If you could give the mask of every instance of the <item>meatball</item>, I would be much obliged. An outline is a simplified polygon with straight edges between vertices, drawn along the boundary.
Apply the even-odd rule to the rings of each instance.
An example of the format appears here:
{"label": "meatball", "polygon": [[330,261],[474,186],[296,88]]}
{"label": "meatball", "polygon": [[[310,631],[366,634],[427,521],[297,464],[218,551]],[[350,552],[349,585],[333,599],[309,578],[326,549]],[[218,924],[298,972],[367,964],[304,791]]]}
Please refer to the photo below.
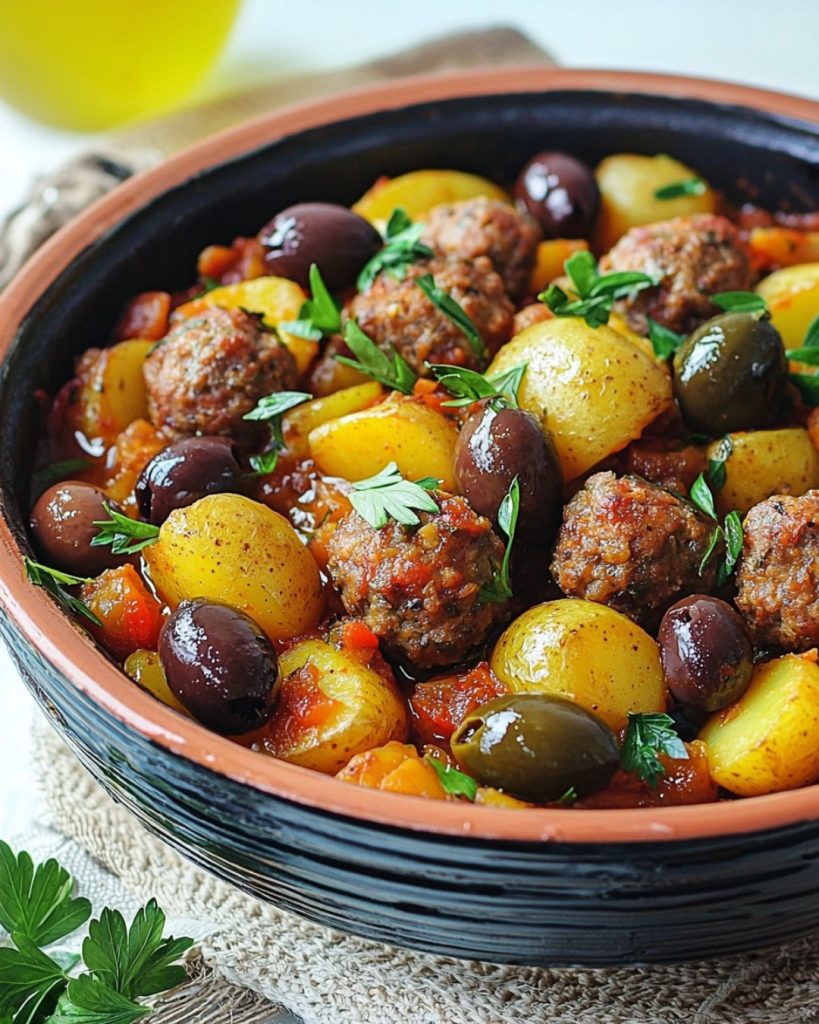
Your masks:
{"label": "meatball", "polygon": [[275,336],[262,328],[257,318],[243,311],[212,308],[174,328],[154,349],[146,360],[144,368],[150,418],[155,425],[176,438],[197,433],[255,437],[259,426],[243,421],[243,416],[253,408],[260,398],[273,392],[291,389],[298,379],[294,357],[278,342]]}
{"label": "meatball", "polygon": [[489,520],[476,514],[462,497],[441,497],[439,514],[419,513],[422,525],[411,531],[393,521],[376,530],[354,511],[343,518],[328,540],[328,568],[348,614],[362,618],[382,642],[386,652],[421,670],[452,665],[465,659],[510,617],[509,602],[495,603],[481,601],[481,588],[490,582],[504,555],[504,546],[492,530]]}
{"label": "meatball", "polygon": [[460,328],[433,304],[416,284],[417,277],[431,273],[437,286],[450,294],[471,320],[481,335],[488,352],[492,354],[511,337],[514,319],[514,308],[506,293],[502,279],[495,271],[489,258],[484,256],[471,261],[459,259],[439,259],[411,265],[402,281],[385,271],[379,274],[368,291],[356,296],[348,305],[348,313],[373,340],[387,352],[391,345],[418,373],[425,374],[424,362],[460,365],[479,370],[484,368],[469,341]]}
{"label": "meatball", "polygon": [[565,507],[552,565],[555,580],[566,595],[603,603],[645,625],[653,624],[668,604],[691,593],[706,593],[714,587],[717,569],[725,550],[720,539],[700,574],[700,565],[709,547],[715,524],[693,507],[665,489],[631,474],[617,479],[611,471],[593,475]]}
{"label": "meatball", "polygon": [[428,214],[422,240],[441,255],[473,259],[482,256],[487,256],[502,279],[512,299],[519,299],[526,295],[535,259],[536,248],[542,236],[541,228],[529,215],[518,211],[506,203],[484,197],[435,206]]}
{"label": "meatball", "polygon": [[708,296],[723,291],[750,289],[753,283],[748,256],[736,227],[723,217],[710,214],[700,214],[633,228],[627,232],[600,262],[602,271],[642,271],[659,280],[658,286],[647,288],[617,304],[632,329],[647,334],[647,318],[651,318],[679,333],[686,334],[719,312]]}
{"label": "meatball", "polygon": [[744,520],[744,548],[738,572],[736,605],[745,618],[755,643],[764,646],[773,645],[789,651],[802,651],[819,645],[819,490],[813,490],[799,497],[776,495],[754,506]]}

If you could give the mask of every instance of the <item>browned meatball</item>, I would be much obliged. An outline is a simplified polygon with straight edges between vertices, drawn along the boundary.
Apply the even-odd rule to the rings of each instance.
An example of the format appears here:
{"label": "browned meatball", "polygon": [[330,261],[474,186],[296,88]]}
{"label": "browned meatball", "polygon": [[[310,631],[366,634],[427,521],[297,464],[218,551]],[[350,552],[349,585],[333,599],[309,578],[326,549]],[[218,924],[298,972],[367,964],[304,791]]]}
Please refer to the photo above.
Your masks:
{"label": "browned meatball", "polygon": [[539,226],[528,214],[519,212],[506,203],[485,197],[478,197],[458,202],[436,206],[428,213],[422,241],[444,256],[452,256],[469,259],[487,255],[503,280],[507,290],[514,299],[520,299],[526,294],[535,259],[536,248],[543,235]]}
{"label": "browned meatball", "polygon": [[374,529],[354,511],[343,518],[328,541],[329,570],[347,612],[362,619],[382,641],[387,652],[420,669],[451,665],[463,660],[488,638],[493,629],[509,620],[509,603],[484,603],[479,594],[503,559],[504,547],[486,518],[477,515],[462,497],[439,497],[440,513],[419,513],[422,525],[411,531],[392,521],[380,529]]}
{"label": "browned meatball", "polygon": [[488,352],[492,354],[511,337],[515,310],[508,297],[502,280],[487,257],[480,257],[472,261],[457,259],[438,259],[410,266],[404,279],[399,281],[388,272],[379,273],[368,292],[357,295],[348,305],[348,313],[378,345],[388,351],[392,345],[416,371],[423,374],[425,362],[459,365],[480,370],[484,368],[468,340],[459,327],[434,305],[415,282],[418,277],[431,273],[437,286],[451,295],[471,320],[481,335]]}
{"label": "browned meatball", "polygon": [[708,296],[722,291],[750,289],[753,283],[747,253],[736,227],[723,217],[710,214],[699,214],[634,228],[627,232],[601,261],[601,269],[605,272],[635,270],[644,272],[661,281],[658,286],[645,289],[618,304],[629,325],[638,332],[647,333],[647,316],[680,333],[686,334],[719,312]]}
{"label": "browned meatball", "polygon": [[790,651],[800,651],[819,646],[819,489],[799,497],[776,495],[754,506],[744,520],[744,548],[737,576],[738,591],[735,603],[749,625],[755,644],[774,645]]}
{"label": "browned meatball", "polygon": [[294,387],[297,379],[296,365],[292,355],[279,343],[274,335],[262,329],[257,318],[243,311],[212,308],[176,327],[160,342],[146,359],[144,373],[148,394],[149,415],[154,425],[177,437],[196,434],[254,435],[258,428],[242,419],[264,395]]}
{"label": "browned meatball", "polygon": [[565,507],[551,570],[564,594],[608,605],[637,621],[652,624],[660,611],[671,602],[692,592],[705,593],[714,587],[717,567],[725,552],[720,540],[700,575],[700,567],[716,524],[667,490],[633,475],[617,478],[611,471],[594,474]]}

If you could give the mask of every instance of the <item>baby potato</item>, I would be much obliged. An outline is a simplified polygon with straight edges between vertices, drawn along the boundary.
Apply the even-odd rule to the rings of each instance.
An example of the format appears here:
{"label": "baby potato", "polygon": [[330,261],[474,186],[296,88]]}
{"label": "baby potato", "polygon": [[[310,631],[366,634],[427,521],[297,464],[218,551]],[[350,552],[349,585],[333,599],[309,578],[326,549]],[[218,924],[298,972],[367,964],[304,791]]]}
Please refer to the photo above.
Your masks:
{"label": "baby potato", "polygon": [[433,799],[446,800],[447,795],[434,768],[422,759],[414,745],[391,741],[382,746],[358,754],[336,775],[340,780],[357,785]]}
{"label": "baby potato", "polygon": [[[819,454],[813,444],[807,431],[801,428],[776,429],[729,434],[731,453],[725,461],[726,483],[716,494],[718,511],[723,515],[734,509],[743,514],[756,504],[775,494],[803,495],[809,490],[819,487]],[[709,460],[721,457],[723,441],[715,441],[709,447],[707,453]]]}
{"label": "baby potato", "polygon": [[136,419],[147,418],[147,399],[142,370],[145,359],[155,344],[152,340],[133,339],[120,342],[109,348],[89,353],[81,360],[78,374],[80,385],[76,400],[69,410],[70,424],[90,438],[102,438],[109,444]]}
{"label": "baby potato", "polygon": [[658,646],[650,636],[628,618],[604,605],[577,599],[560,599],[534,606],[513,621],[497,641],[490,663],[492,671],[511,692],[540,692],[568,698],[597,715],[616,732],[626,726],[628,712],[655,712],[665,710],[666,692]]}
{"label": "baby potato", "polygon": [[719,785],[739,796],[754,796],[798,788],[819,781],[819,666],[807,658],[789,654],[756,667],[748,688],[738,701],[711,717],[700,734],[707,747],[711,775]]}
{"label": "baby potato", "polygon": [[337,773],[355,755],[394,740],[404,740],[407,729],[407,714],[403,699],[394,683],[353,657],[320,639],[307,639],[298,643],[281,655],[279,661],[282,683],[277,705],[267,729],[263,744],[266,751],[281,759],[327,773]]}
{"label": "baby potato", "polygon": [[376,403],[384,396],[383,388],[376,381],[368,381],[304,403],[290,410],[283,418],[283,431],[287,449],[291,454],[300,459],[307,458],[310,454],[309,435],[316,427],[346,415],[363,410]]}
{"label": "baby potato", "polygon": [[598,166],[595,172],[601,198],[596,234],[597,246],[601,252],[607,251],[632,227],[699,213],[714,213],[716,208],[716,195],[709,186],[702,194],[663,200],[655,197],[655,191],[662,187],[688,180],[698,176],[694,170],[665,154],[650,156],[626,153],[607,156]]}
{"label": "baby potato", "polygon": [[801,347],[810,324],[819,313],[819,262],[788,266],[769,275],[759,282],[756,291],[767,302],[773,324],[781,334],[786,349]]}
{"label": "baby potato", "polygon": [[320,425],[309,433],[309,444],[312,457],[321,472],[353,481],[363,480],[376,474],[390,462],[395,461],[402,476],[411,480],[429,477],[441,480],[442,489],[453,492],[456,488],[453,471],[454,452],[458,436],[457,427],[445,416],[417,399],[395,394],[379,404]]}
{"label": "baby potato", "polygon": [[521,406],[534,414],[553,437],[565,480],[572,480],[609,455],[620,450],[640,436],[644,428],[672,403],[672,389],[668,373],[656,360],[608,326],[590,328],[581,318],[549,319],[527,328],[500,349],[487,373],[491,376],[509,370],[522,363],[528,364],[518,396]]}
{"label": "baby potato", "polygon": [[437,170],[428,169],[409,172],[394,178],[381,178],[351,207],[356,213],[373,223],[385,223],[396,208],[402,207],[414,221],[436,205],[484,196],[511,203],[511,198],[505,191],[487,179],[473,174],[455,170]]}
{"label": "baby potato", "polygon": [[182,600],[201,598],[231,606],[251,616],[273,641],[288,639],[316,626],[322,611],[322,594],[318,565],[285,518],[264,505],[237,494],[223,493],[206,496],[189,506],[172,511],[161,528],[158,540],[142,551],[153,582],[164,602],[174,609]]}

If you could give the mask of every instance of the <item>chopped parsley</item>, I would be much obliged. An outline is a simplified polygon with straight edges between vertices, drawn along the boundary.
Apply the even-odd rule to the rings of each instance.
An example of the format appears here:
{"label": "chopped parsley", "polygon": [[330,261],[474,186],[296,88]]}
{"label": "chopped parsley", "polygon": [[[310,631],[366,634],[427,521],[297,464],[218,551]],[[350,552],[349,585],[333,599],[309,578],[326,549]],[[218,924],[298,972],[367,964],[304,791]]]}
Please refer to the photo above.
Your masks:
{"label": "chopped parsley", "polygon": [[395,462],[391,462],[375,476],[355,483],[349,497],[354,510],[375,529],[381,529],[391,519],[406,527],[417,526],[420,521],[415,511],[439,512],[439,507],[429,492],[439,489],[441,481],[430,477],[413,482],[405,480],[401,475]]}
{"label": "chopped parsley", "polygon": [[664,767],[658,756],[661,752],[672,758],[687,759],[688,754],[684,744],[674,729],[673,719],[665,713],[641,713],[629,712],[628,717],[628,726],[621,753],[621,764],[624,769],[635,773],[652,787],[656,788],[660,779],[665,773]]}
{"label": "chopped parsley", "polygon": [[564,263],[564,268],[579,298],[573,300],[557,284],[552,284],[537,297],[545,303],[554,315],[560,317],[582,317],[590,327],[597,327],[608,323],[614,302],[658,283],[650,275],[637,271],[621,271],[601,275],[596,260],[590,252],[583,250],[572,254]]}
{"label": "chopped parsley", "polygon": [[704,194],[707,188],[706,182],[701,177],[694,177],[669,184],[656,189],[653,194],[655,199],[662,200],[671,200],[688,196],[698,196]]}
{"label": "chopped parsley", "polygon": [[433,305],[455,324],[467,340],[475,357],[482,366],[488,361],[489,356],[482,337],[475,325],[456,300],[448,292],[436,285],[432,274],[426,274],[416,279],[416,283]]}
{"label": "chopped parsley", "polygon": [[357,288],[359,292],[367,291],[378,274],[385,269],[392,276],[400,280],[405,278],[408,266],[419,261],[431,258],[434,254],[432,249],[420,241],[420,237],[423,232],[423,224],[414,224],[403,208],[396,208],[392,213],[387,223],[384,234],[385,246],[369,260],[360,273],[357,280]]}
{"label": "chopped parsley", "polygon": [[490,582],[482,587],[479,595],[482,603],[502,603],[513,596],[510,574],[510,562],[519,513],[520,499],[519,477],[515,476],[498,509],[498,527],[508,538],[500,570],[495,568]]}
{"label": "chopped parsley", "polygon": [[27,577],[31,583],[48,591],[66,611],[82,616],[97,626],[102,626],[102,622],[95,613],[91,611],[84,602],[70,594],[64,587],[93,582],[91,578],[74,576],[46,566],[27,557],[24,560]]}
{"label": "chopped parsley", "polygon": [[339,355],[335,356],[336,361],[349,366],[379,382],[385,387],[410,395],[418,378],[415,372],[393,347],[391,356],[384,352],[375,343],[360,327],[355,320],[348,320],[344,326],[344,340],[355,358]]}

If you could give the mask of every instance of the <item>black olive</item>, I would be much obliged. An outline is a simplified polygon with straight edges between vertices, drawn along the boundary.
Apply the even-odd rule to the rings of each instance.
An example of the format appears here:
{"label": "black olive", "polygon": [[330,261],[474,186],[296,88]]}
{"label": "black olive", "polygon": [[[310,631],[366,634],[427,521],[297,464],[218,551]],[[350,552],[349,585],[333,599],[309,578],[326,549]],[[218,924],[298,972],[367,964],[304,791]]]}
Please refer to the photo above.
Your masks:
{"label": "black olive", "polygon": [[237,735],[257,730],[270,718],[280,684],[277,655],[269,639],[250,617],[228,606],[197,599],[182,602],[164,625],[160,634],[158,649],[161,663],[171,690],[181,703],[201,722],[214,731],[224,735]]}
{"label": "black olive", "polygon": [[788,379],[788,364],[781,336],[770,322],[745,313],[726,313],[709,320],[691,334],[677,352],[674,361],[674,388],[684,419],[692,430],[716,437],[729,432],[756,429],[771,425],[780,413]]}
{"label": "black olive", "polygon": [[326,203],[313,202],[294,205],[279,213],[259,233],[258,238],[266,246],[265,263],[270,273],[296,281],[305,288],[309,288],[309,270],[312,263],[317,265],[324,281],[330,291],[341,291],[353,285],[361,269],[383,245],[381,237],[369,222],[343,206]]}
{"label": "black olive", "polygon": [[587,165],[565,153],[557,152],[541,152],[531,159],[521,172],[514,187],[513,193],[519,205],[539,222],[546,238],[580,238],[588,235],[595,221],[600,201],[599,190],[592,170]]}
{"label": "black olive", "polygon": [[109,519],[104,503],[118,512],[123,510],[98,488],[82,482],[67,481],[48,488],[38,499],[31,512],[30,526],[38,553],[44,562],[51,567],[79,576],[95,577],[105,570],[122,565],[129,561],[129,556],[115,556],[109,546],[91,547],[91,541],[101,530],[93,522]]}
{"label": "black olive", "polygon": [[242,492],[242,471],[237,458],[237,449],[230,439],[219,436],[202,436],[182,439],[161,450],[142,470],[135,487],[135,496],[142,519],[160,526],[174,509],[185,507],[205,496],[218,493]]}
{"label": "black olive", "polygon": [[467,715],[452,737],[451,748],[459,763],[483,784],[501,789],[524,799],[542,802],[557,800],[572,787],[580,797],[606,787],[619,764],[619,750],[611,729],[593,714],[573,702],[556,696],[534,693],[501,695]]}
{"label": "black olive", "polygon": [[535,417],[527,411],[511,408],[494,409],[491,401],[469,417],[461,430],[456,447],[454,469],[459,489],[474,510],[497,524],[498,509],[514,478],[518,477],[520,496],[518,528],[521,533],[535,536],[547,544],[560,524],[562,501],[562,476],[555,449]]}
{"label": "black olive", "polygon": [[662,664],[668,690],[681,704],[699,711],[710,712],[719,710],[739,699],[749,684],[753,668],[753,655],[751,642],[743,620],[729,604],[716,598],[704,595],[696,595],[677,602],[663,616],[658,635]]}

